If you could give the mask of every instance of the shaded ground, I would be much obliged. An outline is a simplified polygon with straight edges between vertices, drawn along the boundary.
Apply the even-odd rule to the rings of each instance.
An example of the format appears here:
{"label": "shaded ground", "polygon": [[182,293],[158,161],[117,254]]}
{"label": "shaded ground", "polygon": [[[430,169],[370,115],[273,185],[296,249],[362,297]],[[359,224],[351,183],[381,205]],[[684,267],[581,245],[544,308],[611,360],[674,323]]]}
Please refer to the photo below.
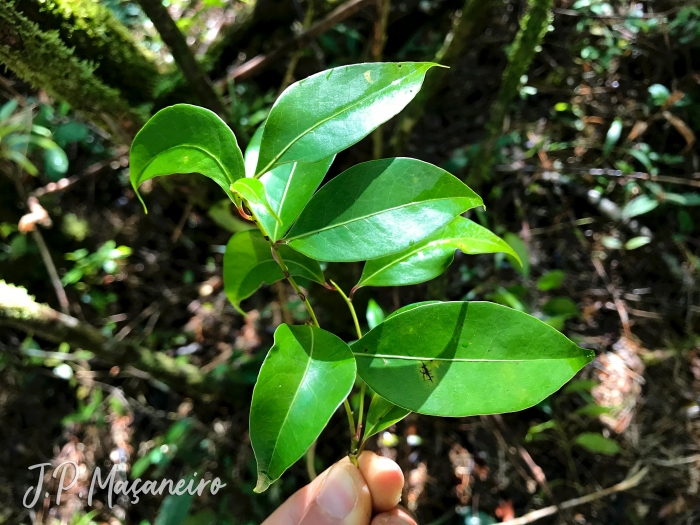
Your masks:
{"label": "shaded ground", "polygon": [[[665,204],[638,219],[652,229],[653,241],[637,250],[610,249],[608,237],[624,242],[637,235],[590,203],[585,191],[598,188],[621,207],[634,187],[586,172],[592,168],[615,168],[615,159],[635,163],[619,146],[608,160],[600,160],[605,135],[614,117],[624,119],[625,132],[656,111],[647,104],[647,88],[657,82],[696,97],[697,47],[687,44],[666,45],[662,32],[639,36],[631,53],[615,58],[617,65],[598,72],[578,59],[582,38],[593,38],[577,29],[580,19],[559,13],[527,81],[539,91],[516,103],[494,177],[481,191],[487,204],[486,222],[495,232],[518,232],[529,250],[531,269],[526,277],[494,257],[457,255],[448,273],[431,283],[407,288],[361,290],[357,295],[358,312],[374,297],[387,312],[425,298],[518,300],[526,310],[539,315],[552,296],[570,297],[579,311],[564,323],[563,332],[600,356],[579,379],[594,379],[596,387],[559,393],[536,408],[498,418],[437,419],[411,415],[391,432],[370,445],[398,460],[407,477],[404,501],[423,523],[462,523],[473,514],[503,519],[593,493],[622,481],[637,468],[649,467],[649,474],[633,489],[562,512],[540,523],[698,523],[700,519],[700,351],[692,335],[698,327],[697,227],[682,235],[679,209]],[[93,251],[110,238],[133,251],[114,276],[99,274],[89,287],[117,295],[102,313],[81,301],[82,291],[67,287],[76,316],[218,373],[231,373],[240,385],[228,402],[184,399],[135,370],[113,370],[107,363],[77,361],[70,383],[54,376],[50,370],[58,364],[27,356],[18,349],[35,347],[23,334],[0,329],[0,514],[8,524],[31,521],[21,505],[24,490],[36,480],[25,466],[68,455],[91,469],[108,465],[123,453],[133,470],[141,457],[150,478],[204,469],[230,483],[228,495],[195,502],[195,509],[219,514],[216,523],[258,522],[307,479],[303,465],[296,465],[264,496],[252,496],[255,466],[247,435],[247,411],[255,375],[280,320],[279,289],[264,289],[243,304],[253,315],[246,321],[229,306],[221,287],[221,249],[231,235],[211,219],[206,210],[222,197],[209,181],[179,177],[161,181],[146,196],[150,213],[144,216],[118,164],[42,201],[57,225],[44,234],[59,268],[70,267],[62,255],[85,245]],[[522,5],[516,3],[495,17],[454,69],[449,84],[430,106],[409,144],[407,153],[465,175],[472,145],[480,139],[504,64],[502,48],[512,40]],[[0,277],[29,289],[40,301],[56,303],[37,254],[30,249],[21,259],[0,262]],[[314,285],[310,293],[323,326],[352,339],[349,313],[337,297]],[[325,467],[345,453],[348,440],[344,418],[338,413],[319,441],[316,467]],[[643,138],[658,154],[679,154],[686,142],[668,121],[654,120]],[[104,508],[100,520],[115,516],[129,523],[153,520],[159,501],[144,501],[134,506],[122,502],[110,513]],[[612,456],[592,453],[574,442],[583,432],[601,432],[618,442],[620,451]],[[423,58],[435,38],[428,29],[414,37],[414,47],[389,46],[389,58]],[[58,232],[69,211],[88,222],[91,231],[83,242]],[[361,265],[330,265],[327,274],[348,290],[362,272]],[[22,214],[10,185],[0,196],[0,222],[16,222]],[[368,139],[337,159],[330,176],[369,156],[371,145]],[[661,166],[662,173],[687,177],[697,170],[697,153],[691,149],[679,163]],[[541,291],[536,287],[537,278],[556,268],[566,274],[560,290]],[[80,502],[73,497],[60,510],[48,505],[45,512],[70,517]],[[301,307],[286,288],[281,292],[293,314],[304,316]],[[552,181],[543,171],[570,173],[573,182]],[[279,80],[272,72],[253,89],[274,88]],[[556,103],[575,105],[579,114],[553,111]],[[351,26],[364,35],[370,31],[366,16]],[[692,106],[676,113],[693,125]],[[700,220],[694,208],[686,208],[691,219]],[[56,348],[38,341],[42,350],[55,352]],[[591,406],[608,407],[603,416]],[[586,126],[576,130],[574,116]],[[446,20],[434,24],[443,31]]]}

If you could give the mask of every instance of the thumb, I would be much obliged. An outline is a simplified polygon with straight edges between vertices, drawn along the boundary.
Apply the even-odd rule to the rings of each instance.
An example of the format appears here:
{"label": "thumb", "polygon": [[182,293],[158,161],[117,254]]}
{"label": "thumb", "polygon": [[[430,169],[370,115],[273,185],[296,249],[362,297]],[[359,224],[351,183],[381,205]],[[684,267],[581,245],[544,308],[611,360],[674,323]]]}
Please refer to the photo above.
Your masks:
{"label": "thumb", "polygon": [[325,471],[310,484],[298,491],[291,497],[266,520],[262,525],[369,525],[372,509],[370,492],[360,471],[345,458]]}

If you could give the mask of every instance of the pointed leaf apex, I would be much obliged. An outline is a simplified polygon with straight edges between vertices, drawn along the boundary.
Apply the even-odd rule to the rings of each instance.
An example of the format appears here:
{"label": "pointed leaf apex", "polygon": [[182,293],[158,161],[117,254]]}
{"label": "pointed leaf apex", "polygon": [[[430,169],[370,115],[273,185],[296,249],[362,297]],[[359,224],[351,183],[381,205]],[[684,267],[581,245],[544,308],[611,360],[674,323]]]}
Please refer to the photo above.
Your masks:
{"label": "pointed leaf apex", "polygon": [[259,473],[257,483],[254,489],[254,493],[261,493],[265,491],[271,485],[271,481],[266,474]]}

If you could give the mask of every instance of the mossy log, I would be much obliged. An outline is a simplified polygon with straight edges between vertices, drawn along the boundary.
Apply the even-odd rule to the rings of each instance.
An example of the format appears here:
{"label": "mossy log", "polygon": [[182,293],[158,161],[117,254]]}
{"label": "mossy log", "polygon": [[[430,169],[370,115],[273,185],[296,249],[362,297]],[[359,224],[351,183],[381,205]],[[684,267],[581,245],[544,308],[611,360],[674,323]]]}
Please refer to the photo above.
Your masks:
{"label": "mossy log", "polygon": [[96,66],[78,57],[61,39],[58,31],[45,31],[18,11],[12,0],[2,0],[0,4],[0,62],[21,79],[31,84],[36,88],[45,90],[50,96],[67,102],[76,109],[84,112],[94,121],[114,125],[114,118],[119,120],[123,128],[136,127],[140,120],[132,111],[117,89],[108,86],[93,74]]}
{"label": "mossy log", "polygon": [[[77,59],[89,62],[94,66],[94,76],[107,86],[116,89],[130,105],[135,106],[151,102],[153,91],[159,72],[153,57],[138,45],[124,25],[105,7],[99,2],[92,0],[16,0],[15,9],[30,21],[35,23],[44,32],[55,31],[60,40],[71,50]],[[60,63],[54,62],[45,66],[60,69]]]}
{"label": "mossy log", "polygon": [[55,343],[65,342],[73,347],[93,352],[97,358],[108,363],[123,366],[130,365],[149,374],[154,378],[164,382],[176,390],[187,395],[210,393],[217,393],[218,384],[214,381],[205,381],[205,375],[196,366],[179,362],[163,353],[152,351],[140,346],[108,338],[99,330],[74,318],[59,312],[44,304],[37,303],[23,288],[13,286],[0,280],[0,324],[15,328]]}

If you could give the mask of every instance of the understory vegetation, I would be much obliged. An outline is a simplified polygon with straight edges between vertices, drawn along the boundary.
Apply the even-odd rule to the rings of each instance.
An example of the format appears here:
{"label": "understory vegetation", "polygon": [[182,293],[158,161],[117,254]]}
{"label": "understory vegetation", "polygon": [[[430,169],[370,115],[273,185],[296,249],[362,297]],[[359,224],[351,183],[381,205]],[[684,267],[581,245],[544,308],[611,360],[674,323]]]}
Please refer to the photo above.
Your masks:
{"label": "understory vegetation", "polygon": [[[0,523],[204,525],[260,523],[315,473],[365,448],[396,460],[406,479],[401,503],[424,525],[513,523],[691,524],[700,522],[700,5],[689,0],[6,0],[0,5]],[[424,347],[455,326],[459,305],[488,305],[468,319],[475,324],[498,313],[504,331],[523,322],[534,340],[570,345],[571,373],[555,376],[554,367],[540,373],[557,385],[538,397],[540,378],[513,382],[532,395],[524,402],[497,405],[500,394],[468,380],[431,406],[422,398],[410,406],[409,393],[434,388],[447,375],[429,360],[412,359],[413,391],[361,365],[361,353],[405,357],[419,345],[407,332],[381,347],[382,327],[397,328],[400,319],[421,332]],[[328,415],[282,463],[260,468],[261,445],[250,416],[261,411],[263,364],[271,348],[295,339],[303,352],[305,331],[328,337],[328,348],[347,353],[341,388],[325,391]],[[350,140],[328,131],[309,150],[274,149],[300,126],[287,94],[310,84],[300,101],[322,117],[324,87],[313,80],[360,69],[367,84],[383,80],[389,66],[416,67],[403,106],[364,117],[377,125],[364,125]],[[359,188],[370,172],[387,178],[368,205],[359,192],[351,201],[359,209],[381,206],[387,194],[419,192],[402,178],[404,172],[438,180],[445,192],[410,196],[411,200],[458,202],[439,220],[417,220],[363,245],[360,231],[314,240],[326,210],[345,206],[338,188]],[[195,474],[226,483],[218,493],[194,497],[143,497],[134,503],[118,497],[110,509],[101,490],[90,507],[79,493],[90,490],[90,473],[117,465],[123,479],[185,479]],[[25,491],[36,485],[37,472],[26,467],[70,460],[86,471],[59,504],[53,499],[25,508]],[[201,136],[201,146],[228,144],[216,156],[227,169],[212,168],[203,160],[187,170],[180,156],[151,164],[158,155],[143,152],[158,137],[177,136],[178,145]],[[314,184],[299,189],[303,201],[286,210],[270,186],[273,171],[300,169]],[[411,75],[392,69],[397,84]],[[359,119],[344,124],[347,137]]]}

